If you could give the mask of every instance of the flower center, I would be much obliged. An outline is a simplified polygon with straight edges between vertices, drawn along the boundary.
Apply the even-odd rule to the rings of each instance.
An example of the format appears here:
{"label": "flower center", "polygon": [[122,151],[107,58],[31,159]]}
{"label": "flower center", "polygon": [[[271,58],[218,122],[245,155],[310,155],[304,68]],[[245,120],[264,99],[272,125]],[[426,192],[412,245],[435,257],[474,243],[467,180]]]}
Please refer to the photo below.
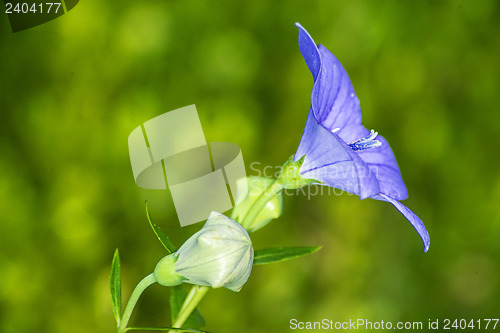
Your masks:
{"label": "flower center", "polygon": [[375,137],[379,134],[373,130],[371,130],[370,135],[364,138],[360,139],[348,144],[349,147],[355,151],[360,151],[378,147],[382,145],[382,144],[379,140],[375,140]]}

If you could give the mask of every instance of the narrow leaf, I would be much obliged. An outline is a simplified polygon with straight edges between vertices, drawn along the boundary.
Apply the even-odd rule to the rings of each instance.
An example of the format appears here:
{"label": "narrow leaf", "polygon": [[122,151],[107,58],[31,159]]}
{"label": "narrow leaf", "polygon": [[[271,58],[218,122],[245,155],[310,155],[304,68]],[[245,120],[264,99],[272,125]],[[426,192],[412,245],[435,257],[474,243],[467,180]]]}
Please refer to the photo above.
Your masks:
{"label": "narrow leaf", "polygon": [[259,265],[266,264],[288,260],[301,257],[306,255],[311,254],[319,250],[322,246],[315,246],[311,247],[299,247],[277,248],[272,248],[256,250],[254,254],[254,258],[253,265]]}
{"label": "narrow leaf", "polygon": [[175,246],[173,244],[168,237],[160,228],[160,227],[153,222],[150,216],[147,204],[147,200],[146,202],[146,210],[147,218],[151,227],[153,230],[158,239],[161,243],[167,250],[169,254],[175,252],[176,250]]}
{"label": "narrow leaf", "polygon": [[111,267],[110,278],[110,288],[112,304],[113,312],[118,326],[119,326],[121,319],[121,274],[119,252],[116,248],[113,258]]}
{"label": "narrow leaf", "polygon": [[175,331],[180,332],[205,333],[209,333],[209,332],[196,329],[184,328],[163,327],[130,327],[125,330],[127,331]]}
{"label": "narrow leaf", "polygon": [[[185,288],[181,285],[171,288],[170,302],[171,312],[171,317],[173,323],[177,317],[180,310],[188,294]],[[183,326],[197,328],[203,327],[205,325],[205,321],[203,317],[196,307],[184,324]]]}

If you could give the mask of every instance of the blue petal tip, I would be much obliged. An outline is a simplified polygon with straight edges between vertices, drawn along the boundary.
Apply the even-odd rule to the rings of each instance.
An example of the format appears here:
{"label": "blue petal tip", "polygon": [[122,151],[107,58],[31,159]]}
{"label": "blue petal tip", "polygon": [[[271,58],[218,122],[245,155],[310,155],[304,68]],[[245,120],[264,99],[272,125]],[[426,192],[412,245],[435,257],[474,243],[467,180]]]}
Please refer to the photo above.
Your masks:
{"label": "blue petal tip", "polygon": [[424,253],[428,253],[427,252],[429,249],[430,245],[430,241],[425,244],[424,245]]}

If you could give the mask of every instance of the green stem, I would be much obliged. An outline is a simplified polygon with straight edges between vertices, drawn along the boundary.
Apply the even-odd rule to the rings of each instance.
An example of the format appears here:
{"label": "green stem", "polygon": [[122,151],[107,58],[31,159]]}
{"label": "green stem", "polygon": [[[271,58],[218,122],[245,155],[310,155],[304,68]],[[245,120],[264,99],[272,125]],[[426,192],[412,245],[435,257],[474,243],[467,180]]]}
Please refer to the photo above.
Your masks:
{"label": "green stem", "polygon": [[184,323],[190,315],[200,302],[209,289],[209,287],[203,286],[193,286],[190,291],[180,309],[176,319],[172,326],[175,328],[181,328]]}
{"label": "green stem", "polygon": [[156,282],[153,272],[138,283],[131,295],[128,302],[122,317],[120,324],[118,328],[118,333],[126,332],[126,327],[130,319],[131,315],[138,300],[141,295],[146,288],[152,284]]}
{"label": "green stem", "polygon": [[[246,226],[251,226],[252,223],[258,215],[270,200],[278,193],[283,189],[280,179],[278,179],[268,187],[259,197],[253,204],[247,214],[242,221],[241,224]],[[250,227],[247,229],[251,230]]]}

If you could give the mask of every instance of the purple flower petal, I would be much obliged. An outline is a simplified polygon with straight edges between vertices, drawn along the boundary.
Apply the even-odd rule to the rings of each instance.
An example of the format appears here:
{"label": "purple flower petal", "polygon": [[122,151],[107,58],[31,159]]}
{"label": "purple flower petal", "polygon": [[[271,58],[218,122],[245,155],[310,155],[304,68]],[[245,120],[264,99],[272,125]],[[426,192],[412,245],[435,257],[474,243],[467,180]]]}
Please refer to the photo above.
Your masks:
{"label": "purple flower petal", "polygon": [[354,91],[354,89],[346,72],[340,63],[333,54],[320,44],[319,48],[321,63],[321,67],[312,91],[311,102],[313,111],[315,116],[322,125],[328,129],[332,130],[338,128],[342,129],[337,134],[347,143],[352,142],[365,136],[366,129],[361,125],[361,116],[360,103]]}
{"label": "purple flower petal", "polygon": [[407,199],[408,195],[407,189],[401,176],[400,170],[397,163],[394,155],[386,139],[381,136],[375,137],[383,144],[379,147],[357,152],[360,158],[366,163],[377,179],[380,185],[380,193],[384,194],[397,200],[403,200]]}
{"label": "purple flower petal", "polygon": [[316,80],[317,75],[320,68],[320,58],[319,51],[314,41],[307,31],[298,23],[294,24],[299,28],[299,35],[298,40],[299,48],[304,58],[309,69],[313,75],[313,79]]}
{"label": "purple flower petal", "polygon": [[389,202],[395,206],[405,217],[412,225],[416,230],[420,236],[423,242],[424,246],[424,252],[428,251],[430,244],[430,238],[428,233],[421,219],[408,208],[404,205],[398,201],[384,194],[380,194],[380,195],[372,198],[375,199],[384,201]]}
{"label": "purple flower petal", "polygon": [[301,175],[306,178],[315,179],[322,182],[326,185],[340,189],[358,195],[363,199],[380,193],[380,189],[379,184],[375,176],[368,167],[355,152],[351,149],[336,135],[319,124],[313,114],[312,109],[309,114],[305,129],[297,151],[293,160],[298,160],[305,155],[305,158],[300,170]]}
{"label": "purple flower petal", "polygon": [[296,25],[299,29],[299,48],[306,63],[313,76],[315,83],[312,91],[311,102],[313,111],[316,118],[323,126],[330,130],[341,128],[342,130],[338,135],[346,142],[352,142],[362,137],[360,133],[367,130],[361,125],[361,112],[358,99],[348,76],[345,70],[335,56],[322,45],[318,47],[310,35],[300,24],[296,23]]}

